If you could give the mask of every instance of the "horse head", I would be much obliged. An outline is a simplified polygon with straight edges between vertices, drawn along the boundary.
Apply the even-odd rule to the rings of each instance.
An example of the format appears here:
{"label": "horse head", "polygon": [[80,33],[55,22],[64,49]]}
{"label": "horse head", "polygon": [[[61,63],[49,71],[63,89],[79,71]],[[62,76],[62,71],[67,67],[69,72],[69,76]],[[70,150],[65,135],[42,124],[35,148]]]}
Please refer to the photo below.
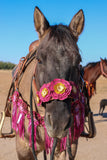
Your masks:
{"label": "horse head", "polygon": [[[42,12],[36,6],[34,13],[34,22],[37,33],[38,31],[39,39],[39,45],[37,49],[36,56],[36,58],[38,61],[35,72],[36,78],[35,76],[35,81],[37,86],[37,90],[40,91],[42,90],[42,94],[43,98],[49,93],[50,93],[47,97],[48,101],[42,101],[42,105],[45,109],[45,122],[47,131],[49,136],[52,137],[61,138],[67,135],[68,129],[71,127],[73,120],[71,112],[71,98],[66,98],[62,97],[62,99],[57,97],[58,98],[54,97],[57,96],[60,92],[60,96],[63,92],[65,95],[65,90],[67,89],[71,91],[72,87],[69,82],[71,81],[78,85],[79,81],[79,67],[78,67],[81,61],[81,57],[79,53],[79,48],[78,50],[77,42],[78,38],[82,31],[84,26],[84,15],[82,10],[79,11],[72,19],[69,25],[67,26],[61,24],[52,26],[51,27],[49,23]],[[53,98],[49,98],[50,95],[53,88],[55,89],[54,90],[55,94],[54,94]]]}

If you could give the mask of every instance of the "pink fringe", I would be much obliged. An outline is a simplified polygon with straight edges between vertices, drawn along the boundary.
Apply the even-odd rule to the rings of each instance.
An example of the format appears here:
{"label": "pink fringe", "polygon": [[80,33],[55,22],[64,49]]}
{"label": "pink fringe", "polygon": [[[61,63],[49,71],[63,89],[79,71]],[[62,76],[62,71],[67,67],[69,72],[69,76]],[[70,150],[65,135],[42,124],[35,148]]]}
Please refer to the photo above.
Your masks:
{"label": "pink fringe", "polygon": [[63,152],[61,151],[66,150],[66,145],[67,137],[65,137],[61,139],[60,146],[60,152]]}
{"label": "pink fringe", "polygon": [[[60,152],[64,151],[65,150],[66,150],[67,137],[65,137],[61,139],[60,146]],[[71,128],[69,128],[69,139],[72,145],[72,139],[71,132]]]}
{"label": "pink fringe", "polygon": [[[19,98],[19,92],[17,91],[15,91],[13,95],[12,101],[13,103],[12,119],[12,128],[17,132],[19,132],[20,138],[21,136],[24,140],[24,124],[25,116],[27,113],[27,107],[26,103],[24,103],[22,99]],[[19,108],[19,113],[18,111]]]}
{"label": "pink fringe", "polygon": [[[30,115],[28,111],[28,107],[26,103],[19,97],[19,92],[17,91],[15,91],[12,98],[13,105],[12,118],[12,128],[17,132],[19,132],[19,136],[23,138],[24,140],[24,131],[25,133],[24,126],[25,116],[26,114],[29,121],[28,131],[29,135],[29,145],[32,146],[31,133],[31,119]],[[72,103],[71,106],[71,113],[73,114],[74,118],[74,133],[73,140],[75,140],[79,137],[81,133],[84,129],[84,105],[83,98],[80,99],[82,100],[77,100]],[[48,155],[49,151],[51,154],[53,143],[53,138],[49,137],[47,132],[44,120],[44,117],[41,117],[37,112],[33,112],[34,126],[34,138],[35,150],[37,149],[36,142],[36,130],[39,125],[43,126],[45,131],[45,146],[46,152]],[[61,139],[60,144],[60,151],[66,150],[66,145],[67,137],[65,137]],[[71,127],[70,129],[69,127],[69,137],[71,144],[72,142]]]}
{"label": "pink fringe", "polygon": [[52,151],[53,142],[53,138],[49,137],[46,129],[46,126],[44,126],[45,132],[45,144],[46,152],[47,154]]}
{"label": "pink fringe", "polygon": [[24,103],[22,99],[19,99],[18,102],[19,111],[17,119],[17,131],[19,131],[20,138],[21,136],[24,140],[24,127],[25,115],[26,115],[28,111],[27,112],[27,107],[26,103]]}
{"label": "pink fringe", "polygon": [[17,130],[17,110],[18,106],[19,92],[17,91],[15,91],[12,98],[13,105],[12,116],[12,128],[15,130]]}
{"label": "pink fringe", "polygon": [[78,100],[73,103],[72,104],[72,110],[73,108],[72,112],[74,116],[74,133],[73,140],[74,140],[78,139],[81,133],[84,129],[84,105]]}

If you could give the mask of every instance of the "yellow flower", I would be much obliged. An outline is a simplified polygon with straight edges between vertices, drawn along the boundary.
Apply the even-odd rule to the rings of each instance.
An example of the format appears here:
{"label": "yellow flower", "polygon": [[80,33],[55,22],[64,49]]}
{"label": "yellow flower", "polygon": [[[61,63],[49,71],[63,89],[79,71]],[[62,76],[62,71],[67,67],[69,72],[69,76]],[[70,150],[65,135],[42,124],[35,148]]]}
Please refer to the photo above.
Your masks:
{"label": "yellow flower", "polygon": [[41,93],[42,97],[45,97],[48,93],[48,89],[47,88],[43,88],[42,92]]}
{"label": "yellow flower", "polygon": [[65,92],[66,88],[64,84],[62,83],[57,83],[54,87],[54,91],[58,94],[63,94]]}

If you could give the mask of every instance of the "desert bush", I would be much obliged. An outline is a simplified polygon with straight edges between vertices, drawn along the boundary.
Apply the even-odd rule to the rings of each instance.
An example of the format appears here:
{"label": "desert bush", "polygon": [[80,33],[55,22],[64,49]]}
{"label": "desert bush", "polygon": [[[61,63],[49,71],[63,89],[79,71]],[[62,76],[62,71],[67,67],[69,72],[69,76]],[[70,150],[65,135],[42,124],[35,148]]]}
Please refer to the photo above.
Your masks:
{"label": "desert bush", "polygon": [[4,62],[0,61],[0,69],[13,69],[15,66],[16,65],[10,62]]}

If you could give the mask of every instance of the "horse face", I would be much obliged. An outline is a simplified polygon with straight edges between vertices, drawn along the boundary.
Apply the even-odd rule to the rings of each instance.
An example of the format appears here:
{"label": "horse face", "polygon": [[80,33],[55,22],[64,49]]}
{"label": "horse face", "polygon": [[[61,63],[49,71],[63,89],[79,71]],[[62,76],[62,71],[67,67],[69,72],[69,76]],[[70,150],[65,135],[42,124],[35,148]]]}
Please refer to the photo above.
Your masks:
{"label": "horse face", "polygon": [[[60,25],[50,26],[48,22],[41,11],[36,7],[35,9],[34,16],[35,27],[39,35],[40,42],[36,55],[37,59],[39,60],[36,69],[36,82],[38,89],[39,90],[43,85],[52,81],[55,79],[63,79],[67,81],[73,81],[77,84],[78,84],[79,78],[79,71],[78,66],[81,60],[81,57],[76,43],[79,36],[83,29],[84,23],[84,18],[83,11],[81,10],[74,16],[69,26]],[[59,100],[54,100],[56,99],[53,100],[43,104],[45,107],[45,122],[47,130],[48,133],[50,137],[54,137],[61,138],[65,136],[66,136],[69,127],[71,127],[73,120],[73,118],[71,114],[71,99]]]}

